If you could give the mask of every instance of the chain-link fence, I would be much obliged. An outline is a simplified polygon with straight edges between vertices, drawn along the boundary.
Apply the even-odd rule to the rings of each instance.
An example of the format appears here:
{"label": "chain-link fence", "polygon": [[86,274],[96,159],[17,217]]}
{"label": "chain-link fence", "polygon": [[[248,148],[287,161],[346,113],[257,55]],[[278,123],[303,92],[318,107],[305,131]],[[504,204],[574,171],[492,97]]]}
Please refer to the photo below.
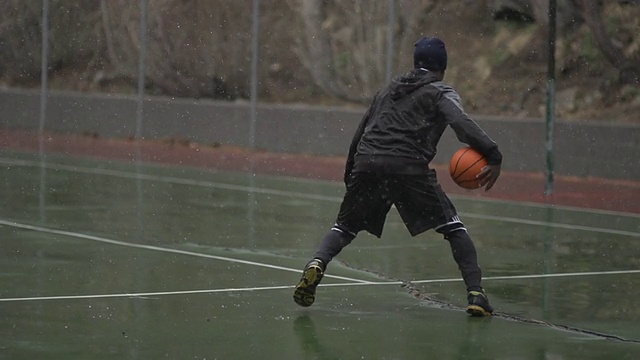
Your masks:
{"label": "chain-link fence", "polygon": [[[236,2],[228,1],[192,1],[186,2],[141,0],[137,2],[105,0],[73,4],[66,1],[42,0],[40,24],[4,23],[22,31],[28,36],[20,41],[26,45],[22,50],[17,44],[9,44],[16,52],[4,57],[16,61],[28,57],[33,61],[13,70],[15,76],[31,76],[40,72],[41,98],[39,131],[46,130],[47,98],[51,81],[47,76],[64,64],[66,71],[74,72],[64,81],[75,81],[72,90],[109,92],[137,92],[137,102],[135,138],[142,136],[144,96],[149,95],[168,95],[173,97],[208,98],[227,100],[247,99],[251,102],[249,142],[252,148],[255,144],[255,107],[260,94],[269,99],[288,99],[286,92],[315,94],[326,92],[348,101],[366,101],[374,89],[390,77],[393,70],[396,20],[394,0],[382,2],[346,4],[335,3],[331,13],[342,13],[344,17],[362,17],[358,21],[364,26],[351,30],[325,32],[328,25],[322,2],[257,0]],[[5,4],[8,16],[14,15],[28,21],[34,21],[38,10],[35,1]],[[35,67],[38,54],[41,60],[39,72]],[[368,56],[375,47],[376,58]],[[354,68],[362,70],[356,73],[349,73]],[[18,40],[7,37],[9,42]],[[282,47],[283,42],[291,45]]]}
{"label": "chain-link fence", "polygon": [[[385,1],[245,0],[241,1],[111,0],[76,2],[66,0],[8,0],[0,3],[0,78],[7,91],[0,100],[0,105],[6,106],[3,124],[33,129],[136,138],[187,137],[199,142],[230,144],[277,151],[341,154],[368,99],[391,75],[411,67],[413,42],[422,35],[434,35],[446,38],[452,60],[445,79],[461,92],[466,110],[472,114],[493,109],[514,113],[519,121],[495,129],[492,135],[517,163],[505,163],[507,169],[541,171],[545,163],[544,124],[547,68],[547,39],[545,30],[546,0],[530,1],[530,13],[514,22],[492,23],[486,18],[514,16],[478,2],[454,2],[419,0]],[[605,66],[593,43],[572,43],[578,58],[568,57],[567,32],[578,32],[578,5],[559,1],[559,32],[564,38],[558,46],[558,111],[595,101],[599,96],[580,87],[565,88],[572,79],[570,61],[588,61],[592,73]],[[594,142],[611,143],[610,139],[593,140],[591,134],[602,134],[598,127],[582,128],[580,124],[568,123],[553,135],[566,150],[556,161],[559,173],[583,176],[605,176],[615,170],[591,148]],[[620,153],[633,153],[633,137],[638,128],[632,125],[621,131],[632,140],[620,140],[610,149]],[[299,108],[276,109],[273,104],[349,105],[301,112]],[[526,149],[509,135],[518,133],[536,131]],[[507,74],[509,61],[520,61],[515,52],[527,54],[529,62]],[[19,91],[16,87],[40,88],[39,102]],[[575,164],[589,164],[583,157],[598,162],[586,170],[574,169]],[[633,35],[622,43],[633,53]],[[634,28],[633,21],[619,28],[622,33]],[[633,14],[639,7],[631,5],[623,9]],[[527,53],[522,47],[543,44]],[[592,77],[579,77],[579,82],[593,81]],[[456,32],[444,24],[456,22]],[[575,149],[590,149],[588,156]],[[623,87],[630,97],[634,89]],[[617,177],[629,178],[629,170]],[[538,112],[539,119],[527,115]],[[57,90],[72,90],[71,95]],[[633,155],[627,159],[631,168]]]}

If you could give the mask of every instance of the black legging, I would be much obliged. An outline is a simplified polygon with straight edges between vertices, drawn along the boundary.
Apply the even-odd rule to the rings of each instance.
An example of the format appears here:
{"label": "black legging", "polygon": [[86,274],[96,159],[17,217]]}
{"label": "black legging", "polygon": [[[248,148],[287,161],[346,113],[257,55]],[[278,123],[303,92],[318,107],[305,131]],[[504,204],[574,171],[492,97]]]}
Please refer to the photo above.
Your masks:
{"label": "black legging", "polygon": [[445,239],[449,241],[453,257],[457,264],[467,287],[467,291],[481,291],[481,283],[482,273],[477,261],[477,254],[476,249],[467,231],[463,229],[460,229],[444,234]]}
{"label": "black legging", "polygon": [[[480,291],[482,273],[477,261],[477,253],[474,245],[466,230],[462,228],[443,234],[445,239],[449,241],[453,257],[457,264],[462,276],[468,291]],[[355,237],[354,235],[335,226],[332,230],[325,234],[313,258],[321,260],[326,267],[331,260],[340,253],[343,248],[350,244]]]}

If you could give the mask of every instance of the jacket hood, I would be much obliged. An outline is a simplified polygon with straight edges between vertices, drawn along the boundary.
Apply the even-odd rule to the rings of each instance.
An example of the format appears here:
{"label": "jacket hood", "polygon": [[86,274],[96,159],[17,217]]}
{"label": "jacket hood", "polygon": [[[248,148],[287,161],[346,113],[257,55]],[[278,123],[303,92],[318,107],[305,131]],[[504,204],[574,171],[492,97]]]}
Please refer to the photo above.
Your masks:
{"label": "jacket hood", "polygon": [[434,73],[421,69],[414,69],[406,73],[393,78],[389,86],[390,94],[392,99],[398,99],[408,95],[426,85],[435,82],[439,80]]}

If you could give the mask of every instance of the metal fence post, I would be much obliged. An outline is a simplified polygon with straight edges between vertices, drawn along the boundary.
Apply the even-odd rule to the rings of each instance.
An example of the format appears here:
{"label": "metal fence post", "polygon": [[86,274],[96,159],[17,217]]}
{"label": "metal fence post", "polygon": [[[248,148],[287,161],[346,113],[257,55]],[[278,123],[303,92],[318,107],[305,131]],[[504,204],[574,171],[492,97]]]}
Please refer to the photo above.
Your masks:
{"label": "metal fence post", "polygon": [[252,29],[251,54],[252,52],[251,61],[251,70],[250,93],[250,113],[249,136],[249,146],[251,150],[255,149],[256,143],[255,135],[256,137],[257,108],[258,86],[258,73],[257,69],[258,59],[258,48],[259,44],[258,40],[259,20],[259,0],[253,0]]}
{"label": "metal fence post", "polygon": [[548,12],[549,18],[549,44],[548,67],[547,96],[546,123],[546,180],[544,194],[548,196],[553,193],[554,173],[554,158],[553,141],[555,121],[555,52],[556,30],[556,0],[549,0],[549,8]]}

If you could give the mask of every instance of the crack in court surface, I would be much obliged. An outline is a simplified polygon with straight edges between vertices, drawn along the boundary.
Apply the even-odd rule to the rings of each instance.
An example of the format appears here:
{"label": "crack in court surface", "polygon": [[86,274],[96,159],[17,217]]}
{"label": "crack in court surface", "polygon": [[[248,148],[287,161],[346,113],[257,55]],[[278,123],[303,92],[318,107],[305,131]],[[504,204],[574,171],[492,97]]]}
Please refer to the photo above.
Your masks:
{"label": "crack in court surface", "polygon": [[[218,260],[229,261],[254,266],[266,267],[279,270],[299,272],[299,269],[295,269],[234,258],[161,247],[131,243],[68,231],[52,229],[44,227],[19,223],[12,221],[0,219],[0,225],[8,226],[41,232],[68,236],[110,244],[191,256],[203,257]],[[456,278],[446,279],[435,279],[419,280],[411,282],[400,280],[388,279],[385,275],[361,269],[357,270],[371,273],[387,281],[375,282],[331,275],[327,274],[325,277],[348,281],[350,283],[325,284],[320,286],[398,285],[404,288],[412,295],[429,306],[459,311],[465,311],[461,307],[430,297],[416,288],[413,284],[462,281]],[[172,291],[141,293],[106,294],[32,297],[16,298],[0,298],[0,302],[21,301],[52,300],[126,297],[141,298],[165,295],[230,292],[290,289],[294,286],[272,286],[270,287],[258,287]],[[539,320],[527,318],[500,312],[496,312],[493,317],[511,321],[538,325],[584,335],[615,341],[640,344],[640,340],[628,339],[615,335]],[[484,277],[484,280],[502,280],[532,278],[605,275],[640,273],[640,270],[624,270],[619,271],[529,275]]]}
{"label": "crack in court surface", "polygon": [[[502,312],[494,312],[492,318],[496,318],[523,323],[538,325],[574,333],[588,336],[592,336],[603,339],[628,343],[640,344],[640,340],[624,338],[616,335],[591,330],[583,329],[567,325],[554,323],[510,314]],[[405,282],[401,287],[405,288],[410,294],[422,302],[426,303],[429,307],[434,307],[444,309],[459,311],[465,311],[464,308],[433,298],[423,293],[409,282]],[[479,321],[486,320],[489,318],[478,318]]]}

